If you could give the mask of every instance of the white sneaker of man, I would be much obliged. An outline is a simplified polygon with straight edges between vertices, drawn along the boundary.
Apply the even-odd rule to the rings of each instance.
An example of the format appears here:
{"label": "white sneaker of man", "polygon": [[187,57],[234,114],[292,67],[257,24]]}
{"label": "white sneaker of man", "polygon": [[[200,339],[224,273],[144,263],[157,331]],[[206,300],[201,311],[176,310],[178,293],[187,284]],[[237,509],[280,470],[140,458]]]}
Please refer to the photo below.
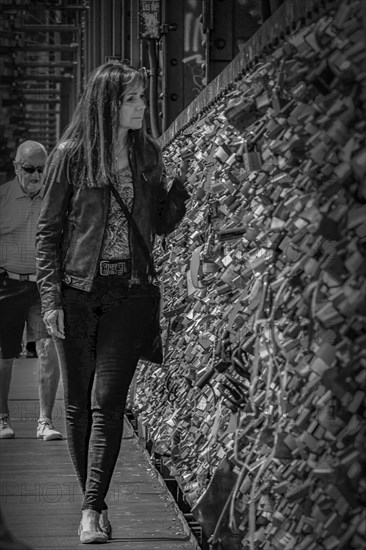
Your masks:
{"label": "white sneaker of man", "polygon": [[0,439],[7,439],[14,438],[15,436],[14,430],[12,428],[10,424],[9,415],[0,417]]}
{"label": "white sneaker of man", "polygon": [[58,440],[62,439],[62,434],[55,429],[50,419],[39,419],[37,427],[37,438],[45,441],[54,440]]}

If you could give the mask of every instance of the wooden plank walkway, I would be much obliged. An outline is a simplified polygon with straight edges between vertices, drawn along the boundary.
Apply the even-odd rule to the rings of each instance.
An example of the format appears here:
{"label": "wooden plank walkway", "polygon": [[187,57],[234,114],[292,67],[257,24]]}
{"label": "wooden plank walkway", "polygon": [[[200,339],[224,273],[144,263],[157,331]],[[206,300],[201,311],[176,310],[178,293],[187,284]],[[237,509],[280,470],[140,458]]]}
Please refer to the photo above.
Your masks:
{"label": "wooden plank walkway", "polygon": [[[20,358],[15,361],[10,396],[10,404],[12,423],[16,436],[14,440],[0,440],[0,504],[7,525],[17,538],[27,543],[35,550],[72,550],[83,547],[77,534],[82,498],[68,452],[66,439],[46,442],[36,439],[36,423],[38,416],[37,359]],[[126,420],[123,442],[107,501],[113,530],[113,539],[103,547],[118,550],[198,550],[198,546],[186,522],[161,478],[152,465],[147,454],[138,441],[130,424]],[[65,435],[65,421],[62,397],[62,388],[60,383],[54,413],[54,425]]]}

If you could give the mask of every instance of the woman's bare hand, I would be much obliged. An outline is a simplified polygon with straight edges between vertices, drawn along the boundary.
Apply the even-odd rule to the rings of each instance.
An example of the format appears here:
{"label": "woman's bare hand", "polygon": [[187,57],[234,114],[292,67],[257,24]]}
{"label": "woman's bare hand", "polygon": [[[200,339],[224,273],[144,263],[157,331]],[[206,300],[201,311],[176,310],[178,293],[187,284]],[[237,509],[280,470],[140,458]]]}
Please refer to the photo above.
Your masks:
{"label": "woman's bare hand", "polygon": [[50,310],[46,312],[43,317],[43,320],[48,332],[52,337],[56,337],[64,339],[65,338],[64,321],[64,311],[61,309],[56,309],[54,310]]}

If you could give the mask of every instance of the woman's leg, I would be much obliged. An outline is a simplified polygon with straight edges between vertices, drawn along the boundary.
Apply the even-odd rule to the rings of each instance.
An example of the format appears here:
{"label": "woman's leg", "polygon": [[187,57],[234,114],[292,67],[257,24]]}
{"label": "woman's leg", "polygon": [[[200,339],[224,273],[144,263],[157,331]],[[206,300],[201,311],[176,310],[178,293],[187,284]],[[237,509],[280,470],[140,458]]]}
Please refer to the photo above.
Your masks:
{"label": "woman's leg", "polygon": [[124,299],[118,306],[105,312],[101,317],[98,333],[97,350],[97,361],[95,385],[92,408],[93,412],[93,421],[89,447],[88,474],[83,509],[92,509],[100,512],[104,505],[104,500],[108,490],[120,448],[122,436],[124,410],[129,387],[135,371],[139,357],[139,347],[141,343],[141,334],[150,317],[151,299],[147,297],[130,297]]}
{"label": "woman's leg", "polygon": [[87,475],[87,468],[89,441],[92,420],[91,411],[91,391],[95,370],[95,351],[98,325],[99,321],[99,311],[95,294],[81,291],[68,287],[63,287],[63,304],[65,315],[65,340],[55,339],[56,349],[58,354],[64,390],[67,438],[69,450],[82,492],[84,493]]}

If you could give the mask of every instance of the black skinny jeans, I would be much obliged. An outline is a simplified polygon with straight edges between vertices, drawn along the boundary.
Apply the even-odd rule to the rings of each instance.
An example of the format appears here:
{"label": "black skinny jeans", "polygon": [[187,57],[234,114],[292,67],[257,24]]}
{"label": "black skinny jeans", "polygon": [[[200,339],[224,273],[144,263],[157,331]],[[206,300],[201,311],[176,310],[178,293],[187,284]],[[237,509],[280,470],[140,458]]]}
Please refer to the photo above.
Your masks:
{"label": "black skinny jeans", "polygon": [[64,391],[68,445],[70,453],[84,497],[82,509],[92,509],[100,513],[102,509],[108,509],[105,500],[121,445],[124,411],[128,390],[136,368],[145,331],[151,318],[152,299],[147,286],[141,285],[128,289],[127,278],[119,276],[97,276],[91,293],[64,286],[62,292],[65,317],[65,339],[55,339],[60,362]]}

